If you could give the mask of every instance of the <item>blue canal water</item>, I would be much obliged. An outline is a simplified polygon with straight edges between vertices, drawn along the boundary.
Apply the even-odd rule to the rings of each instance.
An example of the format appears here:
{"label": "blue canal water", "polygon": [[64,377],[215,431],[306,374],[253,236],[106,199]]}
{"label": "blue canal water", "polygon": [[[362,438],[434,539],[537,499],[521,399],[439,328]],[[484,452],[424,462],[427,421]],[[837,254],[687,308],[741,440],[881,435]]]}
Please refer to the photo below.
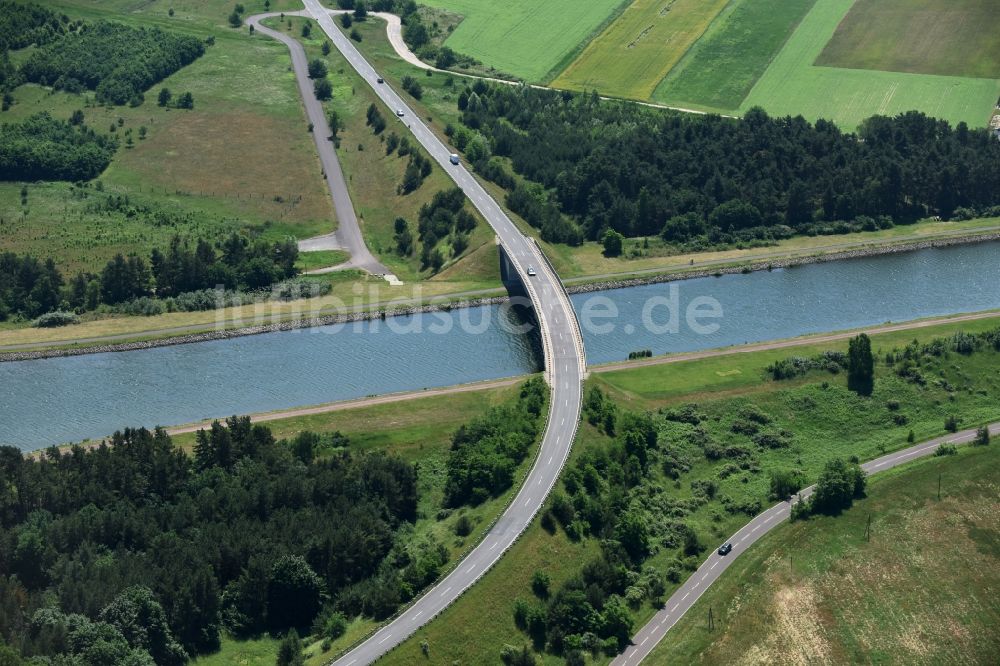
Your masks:
{"label": "blue canal water", "polygon": [[[26,449],[102,436],[127,425],[177,424],[240,413],[259,412],[398,391],[413,390],[524,374],[541,369],[537,336],[513,331],[521,320],[505,306],[484,307],[330,327],[323,327],[144,350],[0,364],[0,442]],[[651,349],[654,354],[697,350],[948,314],[1000,308],[1000,244],[992,243],[921,251],[746,274],[719,276],[577,295],[571,299],[580,317],[590,365],[625,359],[631,350]]]}

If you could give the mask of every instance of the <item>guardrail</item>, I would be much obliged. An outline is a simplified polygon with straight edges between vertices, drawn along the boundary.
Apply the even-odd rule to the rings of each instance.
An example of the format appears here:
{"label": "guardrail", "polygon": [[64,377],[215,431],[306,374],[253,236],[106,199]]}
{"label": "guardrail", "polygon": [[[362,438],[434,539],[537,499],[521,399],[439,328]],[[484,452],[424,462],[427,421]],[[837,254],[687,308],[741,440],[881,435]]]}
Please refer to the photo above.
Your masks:
{"label": "guardrail", "polygon": [[587,367],[584,343],[578,319],[575,314],[567,289],[551,261],[541,248],[536,239],[532,237],[531,240],[553,277],[554,281],[558,284],[562,294],[562,298],[568,311],[574,314],[572,318],[573,327],[574,343],[576,347],[579,361],[581,377],[586,378],[587,374]]}

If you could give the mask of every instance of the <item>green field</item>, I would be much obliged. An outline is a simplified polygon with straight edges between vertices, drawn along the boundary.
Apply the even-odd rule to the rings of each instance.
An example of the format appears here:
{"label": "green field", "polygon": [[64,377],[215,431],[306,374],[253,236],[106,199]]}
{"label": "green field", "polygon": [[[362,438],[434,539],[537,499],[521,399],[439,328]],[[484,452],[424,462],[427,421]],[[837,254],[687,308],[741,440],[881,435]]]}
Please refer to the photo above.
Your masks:
{"label": "green field", "polygon": [[1000,25],[997,3],[993,0],[858,0],[839,26],[817,61],[818,65],[849,68],[998,79],[1000,75],[1000,40],[997,35]]}
{"label": "green field", "polygon": [[[644,662],[651,664],[706,663],[877,663],[881,664],[994,663],[1000,646],[1000,608],[995,591],[1000,584],[998,550],[1000,543],[1000,490],[996,474],[1000,451],[995,444],[985,448],[965,448],[952,457],[926,459],[872,478],[867,497],[839,517],[820,517],[781,526],[742,555],[682,619]],[[716,630],[707,630],[708,608],[712,608]],[[863,538],[870,515],[872,539]],[[936,499],[939,477],[942,485],[941,500]]]}
{"label": "green field", "polygon": [[655,89],[651,100],[670,105],[731,113],[738,108],[755,83],[766,70],[816,0],[787,0],[777,3],[766,0],[738,0],[727,7]]}
{"label": "green field", "polygon": [[[232,4],[218,0],[203,2],[180,0],[171,4],[176,14],[169,18],[166,4],[121,0],[62,0],[45,3],[54,9],[89,20],[108,18],[216,39],[204,56],[146,92],[146,100],[139,108],[88,106],[92,94],[74,95],[27,85],[14,90],[15,105],[0,115],[0,122],[14,122],[43,110],[63,118],[82,108],[87,123],[101,133],[122,122],[118,135],[132,129],[134,146],[123,145],[100,180],[106,192],[127,194],[133,202],[187,218],[181,224],[157,225],[139,217],[88,212],[87,205],[99,196],[92,187],[87,201],[64,184],[29,185],[28,207],[20,206],[19,185],[0,185],[0,241],[6,249],[52,257],[68,270],[97,269],[115,252],[146,251],[150,246],[165,244],[174,233],[205,234],[212,238],[239,227],[275,240],[290,235],[303,238],[335,229],[334,215],[303,114],[285,46],[267,40],[250,38],[244,33],[224,26]],[[187,90],[194,94],[195,109],[188,111],[157,107],[156,94],[162,84],[178,94]],[[262,9],[263,1],[247,3],[247,12]],[[282,9],[295,5],[289,0],[271,4]],[[146,139],[138,139],[139,127],[147,127]]]}
{"label": "green field", "polygon": [[444,44],[457,51],[472,56],[495,68],[531,82],[541,81],[593,34],[623,1],[621,0],[551,0],[541,3],[536,0],[510,0],[501,3],[490,0],[427,0],[426,4],[447,9],[462,14],[465,18]]}
{"label": "green field", "polygon": [[649,99],[657,85],[686,52],[727,4],[728,0],[635,0],[611,25],[585,47],[581,54],[551,83],[554,87],[575,90],[596,90],[601,94],[643,100]]}
{"label": "green field", "polygon": [[740,107],[741,114],[758,105],[773,115],[801,115],[811,120],[822,118],[832,120],[845,129],[853,129],[865,118],[875,114],[890,115],[916,109],[954,124],[963,121],[974,127],[985,127],[1000,91],[1000,81],[995,80],[822,67],[813,64],[853,5],[855,0],[826,0],[815,5]]}
{"label": "green field", "polygon": [[[764,369],[776,357],[773,352],[738,355],[594,375],[588,382],[605,390],[624,411],[655,411],[661,447],[691,466],[675,482],[661,477],[658,456],[650,465],[649,477],[631,492],[655,503],[684,502],[693,498],[696,483],[716,482],[717,495],[683,517],[709,548],[746,523],[747,515],[723,508],[722,497],[767,505],[768,472],[778,469],[801,469],[811,480],[831,457],[856,455],[865,460],[907,446],[908,431],[913,430],[917,441],[941,435],[946,414],[958,414],[964,427],[1000,418],[995,400],[1000,372],[1000,353],[985,350],[970,357],[953,354],[926,362],[924,372],[942,381],[922,388],[906,381],[880,363],[876,370],[876,389],[872,398],[860,398],[846,389],[844,376],[817,370],[799,379],[777,382],[763,379]],[[503,645],[529,644],[530,638],[514,626],[511,607],[516,596],[532,601],[531,578],[536,570],[551,575],[553,590],[575,573],[597,552],[598,540],[591,537],[572,542],[560,528],[550,535],[536,522],[487,576],[436,619],[384,659],[389,664],[410,664],[422,660],[420,644],[426,640],[429,646],[428,664],[495,663]],[[722,446],[741,446],[732,426],[747,409],[757,410],[773,420],[768,428],[791,431],[794,440],[789,448],[758,450],[751,465],[736,467],[729,459],[709,460],[686,439],[695,427],[663,418],[662,408],[674,408],[693,402],[701,423],[696,427]],[[916,337],[924,342],[955,330],[955,326],[874,337],[873,348],[884,351]],[[571,453],[570,466],[588,449],[611,446],[611,439],[585,421]],[[664,572],[677,555],[676,549],[663,547],[643,563]],[[632,609],[636,629],[649,619],[656,608],[644,601]],[[804,356],[825,349],[844,349],[844,343],[783,351],[777,357]],[[559,657],[539,654],[542,663],[563,663]],[[897,413],[907,417],[903,426],[893,417]],[[594,663],[607,663],[607,657],[599,657]],[[898,406],[889,407],[889,399],[898,401]],[[677,585],[668,584],[668,595]]]}

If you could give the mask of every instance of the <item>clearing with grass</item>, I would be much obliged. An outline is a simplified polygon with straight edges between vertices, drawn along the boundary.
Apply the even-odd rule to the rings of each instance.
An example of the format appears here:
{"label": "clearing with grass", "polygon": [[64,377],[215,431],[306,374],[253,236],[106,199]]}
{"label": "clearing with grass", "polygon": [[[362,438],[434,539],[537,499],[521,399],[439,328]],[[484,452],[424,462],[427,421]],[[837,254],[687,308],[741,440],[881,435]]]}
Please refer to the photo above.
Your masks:
{"label": "clearing with grass", "polygon": [[1000,78],[1000,11],[993,0],[858,0],[838,27],[832,38],[820,54],[816,64],[823,66],[993,79]]}
{"label": "clearing with grass", "polygon": [[[868,496],[838,517],[821,516],[781,526],[743,554],[679,622],[645,662],[651,664],[753,662],[775,664],[818,663],[992,663],[1000,647],[1000,611],[994,591],[999,584],[1000,492],[995,471],[1000,461],[1000,450],[994,446],[960,448],[957,456],[928,458],[869,480]],[[716,630],[707,630],[708,608],[712,609]],[[869,516],[871,520],[871,541],[864,539]],[[941,498],[936,497],[940,478]]]}
{"label": "clearing with grass", "polygon": [[490,0],[429,0],[426,4],[447,9],[463,15],[464,19],[444,43],[459,53],[470,55],[497,69],[531,82],[542,82],[550,71],[560,69],[562,64],[621,4],[623,0],[552,0],[541,3],[536,0],[511,0],[501,3]]}
{"label": "clearing with grass", "polygon": [[554,87],[576,90],[596,90],[603,95],[644,100],[649,99],[658,84],[727,4],[727,0],[636,0],[603,32],[586,46],[581,55],[551,82]]}

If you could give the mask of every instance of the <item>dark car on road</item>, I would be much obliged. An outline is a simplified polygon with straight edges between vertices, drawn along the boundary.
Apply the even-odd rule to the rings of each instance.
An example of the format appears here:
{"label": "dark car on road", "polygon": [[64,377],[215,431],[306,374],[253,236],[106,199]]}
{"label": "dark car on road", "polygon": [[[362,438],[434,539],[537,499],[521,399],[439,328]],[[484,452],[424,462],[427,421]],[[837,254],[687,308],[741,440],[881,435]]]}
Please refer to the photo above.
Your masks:
{"label": "dark car on road", "polygon": [[718,552],[719,556],[724,556],[731,552],[733,547],[731,543],[728,542],[719,547]]}

